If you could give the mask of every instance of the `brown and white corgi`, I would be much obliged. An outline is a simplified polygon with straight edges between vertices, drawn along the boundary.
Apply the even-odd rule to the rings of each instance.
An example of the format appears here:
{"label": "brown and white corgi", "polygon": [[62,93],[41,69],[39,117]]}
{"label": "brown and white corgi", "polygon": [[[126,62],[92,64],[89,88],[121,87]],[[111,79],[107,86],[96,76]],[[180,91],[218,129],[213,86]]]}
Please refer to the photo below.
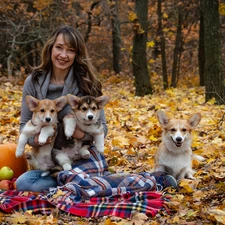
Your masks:
{"label": "brown and white corgi", "polygon": [[170,119],[166,114],[166,113],[161,110],[160,109],[157,113],[158,120],[163,130],[162,138],[162,142],[157,150],[155,154],[155,166],[154,171],[162,171],[166,172],[176,178],[177,180],[185,178],[194,179],[193,174],[195,173],[192,169],[192,159],[196,158],[201,161],[205,159],[200,156],[194,155],[191,148],[192,140],[192,130],[196,128],[199,123],[201,119],[201,114],[197,113],[188,118],[187,120],[183,119],[173,119],[175,118]]}
{"label": "brown and white corgi", "polygon": [[[100,112],[105,105],[106,105],[109,100],[109,96],[101,96],[96,98],[91,96],[87,96],[79,97],[69,94],[68,93],[67,98],[68,104],[70,105],[72,110],[71,113],[64,117],[63,121],[64,123],[64,128],[65,134],[67,138],[71,138],[75,130],[76,126],[77,126],[83,131],[93,136],[94,140],[94,144],[98,152],[103,153],[104,149],[104,132],[102,123],[100,119]],[[83,142],[75,139],[75,143],[74,148],[66,148],[61,150],[53,149],[53,156],[55,163],[61,166],[64,170],[68,170],[72,169],[72,164],[74,160],[77,160],[78,153],[81,157],[79,158],[90,158],[89,145],[83,145],[82,147]]]}
{"label": "brown and white corgi", "polygon": [[38,140],[39,144],[44,144],[50,136],[52,139],[52,143],[44,145],[41,147],[36,148],[32,148],[30,154],[28,151],[26,155],[29,164],[31,169],[38,169],[46,171],[54,165],[51,156],[51,150],[53,146],[58,121],[57,116],[59,111],[63,109],[63,108],[67,103],[67,97],[63,96],[54,100],[45,99],[39,100],[33,97],[28,95],[26,99],[27,104],[30,110],[33,112],[32,117],[25,125],[20,135],[16,151],[16,157],[19,157],[23,155],[25,149],[25,145],[27,144],[29,137],[34,136],[40,132]]}

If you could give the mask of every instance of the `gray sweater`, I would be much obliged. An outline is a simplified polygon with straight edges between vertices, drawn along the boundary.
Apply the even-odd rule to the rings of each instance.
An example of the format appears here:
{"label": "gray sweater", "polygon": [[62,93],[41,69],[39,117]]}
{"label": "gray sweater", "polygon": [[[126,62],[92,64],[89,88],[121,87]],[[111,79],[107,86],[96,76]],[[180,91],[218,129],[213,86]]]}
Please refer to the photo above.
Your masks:
{"label": "gray sweater", "polygon": [[[34,82],[30,74],[25,81],[23,89],[22,102],[21,112],[20,125],[20,132],[31,117],[32,117],[32,113],[28,107],[26,103],[26,96],[29,95],[41,100],[47,98],[53,100],[61,96],[64,96],[68,94],[72,94],[78,96],[84,95],[79,91],[79,87],[77,85],[77,81],[73,82],[73,69],[71,69],[65,81],[64,85],[58,85],[50,84],[51,73],[50,72],[46,75],[38,76],[38,82]],[[62,120],[66,114],[67,115],[70,112],[71,108],[68,104],[58,113],[59,126],[58,133],[59,137],[65,136],[64,135]],[[104,129],[104,134],[106,137],[108,131],[106,121],[104,110],[102,110],[100,115],[100,119],[103,125]],[[93,141],[93,137],[85,133],[85,137],[81,140],[86,141]],[[33,137],[31,137],[27,143],[35,148]],[[54,147],[61,149],[60,142]],[[61,138],[57,138],[56,140],[61,140]],[[65,138],[63,141],[65,142]]]}

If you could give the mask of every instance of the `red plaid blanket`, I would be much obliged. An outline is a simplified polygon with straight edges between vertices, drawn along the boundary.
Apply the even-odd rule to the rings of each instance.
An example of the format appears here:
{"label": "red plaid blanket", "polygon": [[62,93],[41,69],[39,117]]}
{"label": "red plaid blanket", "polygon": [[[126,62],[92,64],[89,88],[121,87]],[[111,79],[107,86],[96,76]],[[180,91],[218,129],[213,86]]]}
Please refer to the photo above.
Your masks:
{"label": "red plaid blanket", "polygon": [[44,193],[24,192],[12,191],[0,192],[0,211],[7,213],[11,213],[15,211],[22,211],[31,210],[35,213],[49,214],[52,208],[56,207],[63,211],[79,216],[90,217],[95,217],[107,215],[111,215],[124,218],[130,218],[134,212],[142,212],[149,216],[153,216],[160,210],[165,210],[168,199],[160,193],[156,192],[156,178],[149,173],[145,172],[138,174],[110,174],[108,171],[108,166],[104,157],[104,156],[93,150],[91,150],[92,156],[87,160],[79,161],[74,167],[73,171],[65,171],[60,173],[58,177],[58,182],[59,186]]}
{"label": "red plaid blanket", "polygon": [[32,213],[50,214],[52,208],[58,207],[62,211],[78,216],[91,217],[96,217],[108,215],[111,215],[124,218],[130,218],[134,212],[140,212],[144,213],[149,216],[155,216],[158,211],[166,208],[165,203],[168,199],[162,197],[161,193],[151,192],[139,192],[129,193],[108,197],[93,197],[86,201],[82,201],[78,203],[70,201],[68,203],[68,198],[66,197],[56,203],[51,199],[49,199],[43,194],[41,193],[27,192],[7,191],[0,194],[0,208],[2,212],[8,213],[12,213],[15,211],[24,211],[31,210],[34,212]]}

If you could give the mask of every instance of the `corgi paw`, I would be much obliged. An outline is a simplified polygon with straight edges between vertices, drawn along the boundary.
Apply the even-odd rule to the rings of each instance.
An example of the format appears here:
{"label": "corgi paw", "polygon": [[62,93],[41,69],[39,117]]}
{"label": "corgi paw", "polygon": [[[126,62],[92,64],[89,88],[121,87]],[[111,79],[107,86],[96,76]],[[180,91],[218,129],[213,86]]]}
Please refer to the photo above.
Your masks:
{"label": "corgi paw", "polygon": [[67,128],[66,130],[65,128],[65,134],[68,139],[71,138],[74,132],[74,130],[72,129]]}
{"label": "corgi paw", "polygon": [[39,144],[45,144],[46,143],[48,138],[47,138],[44,136],[39,135],[39,136],[38,140]]}
{"label": "corgi paw", "polygon": [[100,145],[95,145],[97,151],[101,153],[105,152],[104,151],[104,146]]}
{"label": "corgi paw", "polygon": [[90,152],[88,150],[84,150],[81,154],[82,158],[85,159],[89,159],[90,157]]}
{"label": "corgi paw", "polygon": [[187,174],[186,174],[185,178],[193,180],[197,179],[194,177],[193,176],[191,173],[189,173]]}
{"label": "corgi paw", "polygon": [[79,150],[79,152],[81,156],[83,159],[87,159],[90,158],[90,153],[88,149],[89,147],[89,145],[86,145],[82,146]]}
{"label": "corgi paw", "polygon": [[15,154],[17,158],[23,155],[23,149],[17,149]]}
{"label": "corgi paw", "polygon": [[66,163],[62,165],[64,171],[67,171],[72,169],[72,166],[68,163]]}
{"label": "corgi paw", "polygon": [[73,116],[72,115],[68,115],[63,119],[64,125],[64,132],[67,138],[71,138],[75,130],[76,124],[76,122]]}

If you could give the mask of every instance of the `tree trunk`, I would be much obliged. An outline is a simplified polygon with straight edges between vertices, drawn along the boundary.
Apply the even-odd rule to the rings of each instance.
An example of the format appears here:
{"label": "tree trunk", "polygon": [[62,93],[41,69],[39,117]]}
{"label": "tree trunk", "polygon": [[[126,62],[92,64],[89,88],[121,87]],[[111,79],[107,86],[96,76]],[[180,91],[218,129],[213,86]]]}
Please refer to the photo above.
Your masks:
{"label": "tree trunk", "polygon": [[200,0],[200,21],[199,38],[199,45],[198,54],[199,72],[200,82],[200,86],[204,86],[205,85],[204,72],[205,60],[205,56],[204,39],[204,23],[202,7],[202,1],[204,0]]}
{"label": "tree trunk", "polygon": [[180,59],[182,51],[182,17],[181,6],[178,6],[178,20],[177,31],[175,44],[173,60],[172,77],[172,82],[171,86],[175,88],[177,85],[179,74]]}
{"label": "tree trunk", "polygon": [[218,7],[218,0],[203,0],[203,6],[204,26],[205,56],[205,89],[206,93],[205,100],[207,101],[215,97],[217,104],[225,104],[224,97],[224,77],[222,71],[222,59],[221,46],[220,25]]}
{"label": "tree trunk", "polygon": [[161,0],[158,0],[158,6],[157,10],[158,18],[158,32],[160,39],[160,45],[162,61],[162,69],[163,85],[164,89],[167,89],[168,87],[168,82],[167,67],[166,60],[165,43],[165,39],[163,30],[162,25],[162,17],[161,4]]}
{"label": "tree trunk", "polygon": [[85,43],[87,43],[92,29],[92,12],[97,5],[102,1],[99,0],[97,1],[92,3],[89,11],[87,11],[88,17],[88,19],[87,26],[88,24],[86,33],[85,35],[84,38]]}
{"label": "tree trunk", "polygon": [[112,20],[111,18],[112,24],[112,41],[113,59],[113,68],[114,72],[118,74],[119,73],[121,69],[120,67],[121,51],[121,46],[120,31],[120,27],[118,15],[118,0],[112,0],[112,2],[114,2],[112,9]]}
{"label": "tree trunk", "polygon": [[133,74],[135,78],[135,84],[136,90],[135,95],[138,96],[143,96],[148,94],[152,94],[152,89],[150,83],[150,78],[147,65],[146,50],[147,39],[148,19],[148,0],[136,0],[135,3],[135,11],[138,18],[134,25],[134,30],[133,49],[132,56]]}

